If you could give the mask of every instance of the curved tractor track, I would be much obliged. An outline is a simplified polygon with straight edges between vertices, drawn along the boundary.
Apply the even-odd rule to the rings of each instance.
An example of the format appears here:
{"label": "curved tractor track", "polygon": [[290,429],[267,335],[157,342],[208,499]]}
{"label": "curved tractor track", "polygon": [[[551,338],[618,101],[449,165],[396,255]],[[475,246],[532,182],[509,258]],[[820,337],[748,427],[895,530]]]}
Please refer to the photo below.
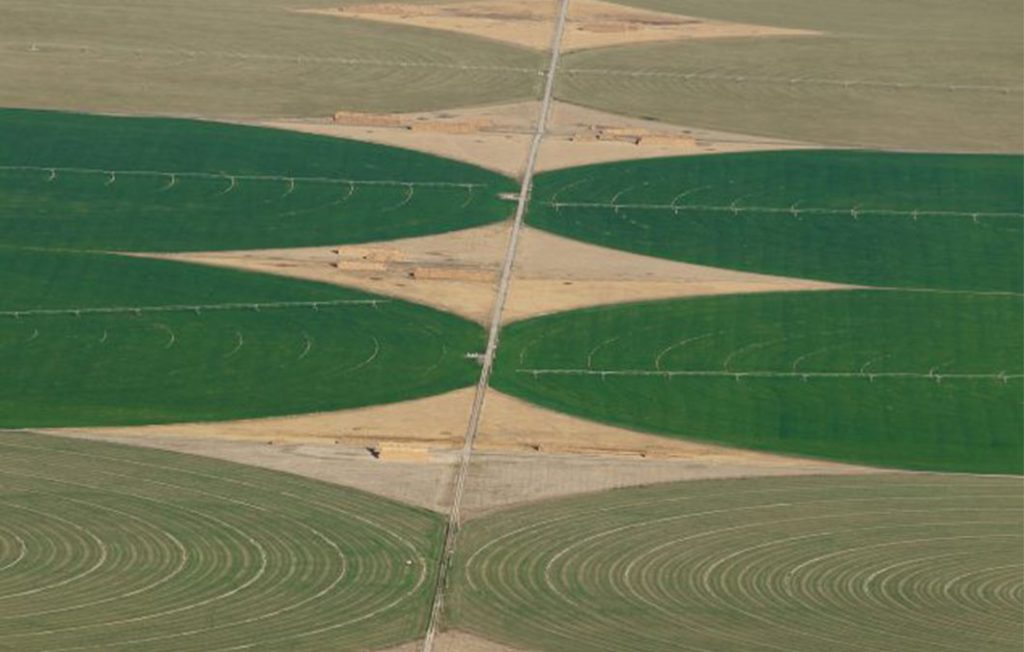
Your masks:
{"label": "curved tractor track", "polygon": [[833,478],[731,480],[656,486],[556,501],[498,513],[465,526],[453,606],[458,626],[513,645],[551,651],[686,650],[695,652],[763,650],[861,652],[865,650],[936,651],[1018,649],[1022,634],[1022,502],[1019,479],[895,474]]}
{"label": "curved tractor track", "polygon": [[441,530],[440,517],[360,492],[257,469],[175,454],[17,433],[5,433],[0,446],[0,649],[25,651],[113,650],[184,651],[361,649],[395,644],[422,634]]}

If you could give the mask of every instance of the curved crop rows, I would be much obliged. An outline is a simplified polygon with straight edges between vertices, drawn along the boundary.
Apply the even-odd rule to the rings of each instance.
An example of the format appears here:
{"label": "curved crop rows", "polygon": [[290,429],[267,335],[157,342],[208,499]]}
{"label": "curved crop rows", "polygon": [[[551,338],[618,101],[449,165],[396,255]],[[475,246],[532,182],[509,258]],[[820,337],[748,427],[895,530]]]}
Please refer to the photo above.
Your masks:
{"label": "curved crop rows", "polygon": [[688,262],[750,271],[866,285],[1021,292],[1020,268],[1024,264],[1022,159],[1017,156],[941,155],[834,151],[790,151],[673,158],[589,166],[538,175],[530,216],[532,224],[562,235],[615,248]]}
{"label": "curved crop rows", "polygon": [[603,307],[536,318],[507,327],[494,378],[495,387],[554,408],[627,427],[757,449],[800,454],[889,467],[1007,473],[1021,473],[1021,389],[1024,378],[1019,297],[925,292],[842,291],[729,296]]}
{"label": "curved crop rows", "polygon": [[455,625],[508,644],[553,651],[685,650],[694,652],[774,650],[796,652],[805,650],[930,652],[978,649],[1009,652],[1018,649],[1022,634],[1022,505],[1019,480],[967,477],[877,475],[860,477],[713,481],[653,486],[548,502],[505,511],[469,523],[465,529],[453,604]]}
{"label": "curved crop rows", "polygon": [[409,640],[422,632],[441,524],[435,515],[358,492],[277,473],[183,455],[7,432],[0,443],[0,648],[25,651],[66,650],[226,651],[231,650],[360,650]]}

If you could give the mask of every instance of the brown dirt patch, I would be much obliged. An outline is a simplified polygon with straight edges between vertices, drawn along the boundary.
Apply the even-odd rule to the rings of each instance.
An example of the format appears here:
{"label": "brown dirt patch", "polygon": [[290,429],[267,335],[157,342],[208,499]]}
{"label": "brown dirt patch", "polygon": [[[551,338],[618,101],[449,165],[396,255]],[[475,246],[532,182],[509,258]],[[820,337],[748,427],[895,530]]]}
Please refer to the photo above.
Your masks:
{"label": "brown dirt patch", "polygon": [[465,515],[471,517],[517,503],[614,488],[675,481],[766,476],[874,473],[865,467],[756,452],[636,432],[579,418],[542,408],[490,388],[487,395],[463,504]]}
{"label": "brown dirt patch", "polygon": [[422,447],[443,449],[461,446],[467,424],[474,392],[474,388],[466,388],[435,396],[396,403],[346,410],[291,416],[228,421],[121,427],[53,429],[47,431],[57,435],[74,434],[126,437],[140,441],[162,437],[180,437],[198,440],[244,441],[275,445],[286,444],[322,444],[355,447],[363,450],[384,440],[394,442],[411,441]]}
{"label": "brown dirt patch", "polygon": [[[459,160],[511,176],[519,176],[523,168],[539,106],[537,102],[517,103],[429,112],[382,114],[338,113],[334,116],[317,119],[264,121],[251,124],[331,137],[346,138],[405,148]],[[546,136],[539,151],[537,170],[542,171],[595,163],[660,157],[747,151],[791,149],[813,146],[805,143],[686,127],[650,120],[626,117],[561,102],[554,102]]]}
{"label": "brown dirt patch", "polygon": [[538,172],[597,163],[674,156],[768,150],[780,150],[806,148],[813,145],[797,142],[680,126],[648,119],[627,117],[562,102],[555,102],[549,121],[549,132],[539,150],[537,165]]}
{"label": "brown dirt patch", "polygon": [[[438,633],[434,640],[434,649],[438,652],[529,652],[524,648],[514,648],[463,632],[454,630]],[[383,652],[420,652],[422,641],[417,641],[380,651]]]}
{"label": "brown dirt patch", "polygon": [[523,228],[509,299],[505,307],[504,322],[510,322],[533,316],[589,306],[635,301],[738,293],[817,290],[850,287],[830,283],[742,272],[678,262],[623,252],[580,242],[531,228]]}
{"label": "brown dirt patch", "polygon": [[[229,422],[177,424],[139,427],[52,429],[43,432],[180,451],[285,471],[356,488],[439,511],[448,509],[454,469],[462,443],[474,391],[472,387],[437,396],[394,404],[327,413]],[[525,501],[656,482],[751,476],[866,472],[860,467],[752,452],[634,432],[545,409],[490,389],[487,396],[463,505],[468,516]],[[370,448],[380,452],[379,460],[370,453]]]}
{"label": "brown dirt patch", "polygon": [[[491,39],[518,46],[545,51],[550,45],[555,14],[556,4],[547,0],[483,0],[440,4],[414,4],[382,3],[354,5],[333,9],[305,9],[300,11],[307,13],[445,30]],[[570,5],[561,47],[565,51],[629,44],[688,39],[733,38],[808,35],[818,34],[811,31],[717,21],[629,7],[596,0],[574,0]]]}
{"label": "brown dirt patch", "polygon": [[280,120],[259,122],[258,125],[326,136],[353,139],[414,150],[463,161],[510,176],[518,176],[522,171],[539,107],[539,102],[526,102],[438,111],[391,114],[363,114],[344,112],[317,120]]}
{"label": "brown dirt patch", "polygon": [[346,286],[433,306],[481,323],[489,319],[495,295],[498,271],[504,252],[509,228],[507,222],[444,234],[358,245],[224,252],[197,252],[166,254],[144,254],[147,256],[262,272]]}
{"label": "brown dirt patch", "polygon": [[265,442],[233,439],[219,439],[217,435],[173,434],[107,434],[96,431],[73,431],[61,430],[53,434],[146,447],[204,456],[286,472],[358,489],[403,502],[445,513],[450,505],[452,481],[457,457],[452,451],[436,451],[429,461],[411,462],[382,462],[373,458],[364,448],[321,443],[281,443],[270,445]]}
{"label": "brown dirt patch", "polygon": [[[501,223],[444,234],[357,245],[269,250],[151,254],[145,256],[263,272],[353,287],[446,310],[483,324],[490,319],[499,267],[507,244],[508,223]],[[849,287],[830,283],[756,274],[688,264],[608,249],[524,227],[503,319],[506,323],[542,314],[589,306],[624,302],[733,293],[816,290]]]}

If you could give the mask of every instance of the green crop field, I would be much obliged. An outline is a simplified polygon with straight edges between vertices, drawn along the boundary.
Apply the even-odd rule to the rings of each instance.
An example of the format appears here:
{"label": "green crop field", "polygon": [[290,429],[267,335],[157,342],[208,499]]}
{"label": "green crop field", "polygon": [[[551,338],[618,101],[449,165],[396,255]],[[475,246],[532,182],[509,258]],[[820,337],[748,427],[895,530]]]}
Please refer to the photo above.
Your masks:
{"label": "green crop field", "polygon": [[438,515],[353,490],[250,467],[173,453],[10,432],[0,439],[0,649],[21,652],[49,650],[144,650],[151,652],[251,650],[360,650],[393,645],[423,634],[443,525]]}
{"label": "green crop field", "polygon": [[335,110],[412,111],[530,99],[537,94],[542,54],[464,35],[299,13],[300,9],[328,9],[355,3],[351,0],[177,0],[171,4],[133,0],[106,0],[102,3],[69,3],[56,0],[5,0],[0,32],[0,106],[67,109],[88,111],[237,118],[330,116]]}
{"label": "green crop field", "polygon": [[729,296],[602,307],[536,318],[506,328],[493,381],[496,388],[566,412],[637,429],[767,451],[775,451],[889,467],[997,473],[1022,473],[1022,445],[1022,299],[1017,296],[894,291],[842,291]]}
{"label": "green crop field", "polygon": [[135,424],[293,414],[360,406],[429,395],[472,384],[479,368],[464,355],[483,348],[483,331],[477,324],[424,307],[333,286],[177,263],[92,253],[15,251],[0,250],[0,285],[11,290],[0,297],[0,368],[7,370],[0,381],[0,427]]}
{"label": "green crop field", "polygon": [[472,384],[479,370],[465,355],[483,348],[483,332],[476,324],[428,308],[333,286],[114,254],[107,251],[165,251],[258,248],[355,242],[452,230],[503,218],[509,208],[495,196],[512,181],[467,165],[399,149],[257,129],[178,120],[117,118],[4,110],[0,119],[6,137],[0,149],[0,287],[0,366],[8,370],[0,382],[0,425],[9,427],[136,424],[281,415],[347,408],[424,396]]}
{"label": "green crop field", "polygon": [[1020,480],[896,474],[824,478],[759,479],[682,483],[616,491],[545,502],[498,512],[466,524],[451,598],[453,626],[524,649],[558,652],[752,651],[919,652],[978,650],[1009,652],[1019,650],[1022,635],[1022,505]]}
{"label": "green crop field", "polygon": [[682,261],[759,272],[868,285],[1021,292],[1021,267],[1024,262],[1024,167],[1020,156],[926,155],[837,151],[796,151],[685,157],[589,166],[539,174],[529,217],[531,224],[559,234],[610,247]]}
{"label": "green crop field", "polygon": [[514,187],[513,181],[472,166],[416,152],[365,143],[270,130],[182,120],[117,118],[28,111],[0,111],[0,224],[4,245],[84,249],[161,251],[263,248],[360,242],[449,231],[501,220],[510,213],[510,204],[497,196]]}
{"label": "green crop field", "polygon": [[700,39],[572,52],[563,57],[557,92],[561,99],[592,107],[699,127],[831,145],[926,151],[1019,152],[1024,148],[1024,128],[1019,117],[1024,109],[1020,65],[1024,52],[1024,7],[1014,0],[986,0],[982,2],[865,0],[854,3],[837,0],[785,0],[769,3],[740,0],[623,0],[627,4],[698,17],[818,31],[811,36]]}

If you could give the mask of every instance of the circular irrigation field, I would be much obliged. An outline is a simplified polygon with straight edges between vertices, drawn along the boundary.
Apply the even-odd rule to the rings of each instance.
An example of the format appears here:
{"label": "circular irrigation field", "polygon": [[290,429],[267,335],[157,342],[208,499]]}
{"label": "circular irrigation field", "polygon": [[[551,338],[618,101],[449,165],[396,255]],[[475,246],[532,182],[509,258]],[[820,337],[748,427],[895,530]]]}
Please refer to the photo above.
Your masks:
{"label": "circular irrigation field", "polygon": [[538,650],[687,650],[703,652],[773,650],[788,652],[890,650],[903,651],[1019,650],[1022,634],[1022,499],[1020,479],[888,474],[834,478],[758,479],[685,483],[616,491],[531,505],[485,517],[466,526],[453,611],[455,625],[494,639]]}
{"label": "circular irrigation field", "polygon": [[422,634],[441,530],[440,517],[363,493],[274,472],[171,453],[17,433],[0,435],[0,650],[36,651],[79,650],[213,651],[234,650],[359,650],[396,644]]}

